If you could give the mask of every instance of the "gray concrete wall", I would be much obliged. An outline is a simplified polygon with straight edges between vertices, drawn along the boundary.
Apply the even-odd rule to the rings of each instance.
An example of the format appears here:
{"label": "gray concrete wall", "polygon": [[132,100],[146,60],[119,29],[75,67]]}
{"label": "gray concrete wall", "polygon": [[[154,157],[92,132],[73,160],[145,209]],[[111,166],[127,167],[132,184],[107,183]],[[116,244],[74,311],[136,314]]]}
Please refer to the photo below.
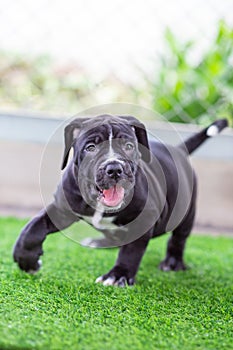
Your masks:
{"label": "gray concrete wall", "polygon": [[198,178],[198,197],[197,210],[196,223],[198,230],[205,231],[211,229],[222,232],[233,232],[233,162],[224,160],[218,160],[195,158],[192,163],[197,174]]}
{"label": "gray concrete wall", "polygon": [[[50,145],[49,149],[44,153],[46,142],[54,130],[55,126],[61,123],[59,120],[50,122],[47,124],[45,120],[37,121],[31,126],[31,132],[34,132],[34,142],[31,134],[29,137],[15,133],[14,137],[4,136],[4,130],[0,128],[0,162],[1,166],[0,177],[0,215],[9,215],[30,216],[36,213],[43,205],[43,200],[41,196],[41,188],[46,201],[50,200],[56,188],[57,182],[60,176],[60,167],[63,148],[62,135],[59,133],[59,140],[55,137],[55,142]],[[192,159],[192,163],[197,173],[199,182],[198,191],[198,199],[196,223],[198,231],[204,231],[213,228],[217,231],[222,232],[226,231],[233,232],[233,133],[229,131],[207,142]],[[162,127],[159,131],[157,127],[156,132],[161,139],[168,139],[172,142],[172,136],[168,134]],[[193,131],[188,128],[189,130],[182,130],[182,137],[185,137]],[[39,140],[38,129],[42,134],[42,140]],[[39,128],[36,127],[37,123],[41,123]],[[42,173],[41,184],[39,177]],[[43,133],[42,123],[45,130]]]}

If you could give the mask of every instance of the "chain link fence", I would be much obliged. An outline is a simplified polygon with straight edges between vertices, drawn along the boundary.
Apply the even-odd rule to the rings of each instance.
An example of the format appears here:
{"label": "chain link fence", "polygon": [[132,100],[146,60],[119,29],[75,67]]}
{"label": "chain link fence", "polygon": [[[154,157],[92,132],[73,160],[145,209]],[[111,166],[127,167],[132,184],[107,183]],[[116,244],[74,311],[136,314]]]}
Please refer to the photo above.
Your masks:
{"label": "chain link fence", "polygon": [[232,122],[233,108],[233,4],[231,0],[225,0],[221,4],[216,0],[201,1],[169,0],[154,0],[127,2],[120,0],[109,1],[103,0],[96,2],[92,0],[76,1],[71,0],[30,2],[29,0],[1,0],[0,5],[0,99],[2,111],[14,111],[23,110],[29,113],[37,111],[52,115],[70,116],[88,107],[98,104],[118,102],[127,102],[142,105],[163,114],[168,120],[176,122],[188,122],[206,124],[218,117],[226,117]]}

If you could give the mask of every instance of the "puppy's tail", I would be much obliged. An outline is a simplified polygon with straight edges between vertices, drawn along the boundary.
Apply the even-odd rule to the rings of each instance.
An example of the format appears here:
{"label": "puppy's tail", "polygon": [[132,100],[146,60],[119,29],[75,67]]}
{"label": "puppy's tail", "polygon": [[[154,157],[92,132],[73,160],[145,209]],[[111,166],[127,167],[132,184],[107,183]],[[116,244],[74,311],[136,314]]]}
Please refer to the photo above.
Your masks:
{"label": "puppy's tail", "polygon": [[224,128],[228,126],[228,122],[227,119],[219,119],[198,133],[193,135],[181,144],[180,143],[179,147],[184,149],[190,154],[195,150],[205,141],[211,137],[215,136],[216,135],[221,132]]}

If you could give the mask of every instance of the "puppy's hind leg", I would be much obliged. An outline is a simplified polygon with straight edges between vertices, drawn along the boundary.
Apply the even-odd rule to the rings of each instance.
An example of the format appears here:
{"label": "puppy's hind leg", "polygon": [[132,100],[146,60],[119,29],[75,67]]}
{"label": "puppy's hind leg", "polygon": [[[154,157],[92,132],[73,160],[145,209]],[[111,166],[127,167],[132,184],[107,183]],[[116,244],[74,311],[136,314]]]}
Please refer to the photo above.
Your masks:
{"label": "puppy's hind leg", "polygon": [[159,268],[163,271],[174,271],[185,270],[186,266],[183,260],[183,255],[186,241],[191,232],[194,220],[195,214],[195,207],[193,207],[186,216],[182,223],[174,230],[168,242],[166,256],[164,260],[160,263]]}

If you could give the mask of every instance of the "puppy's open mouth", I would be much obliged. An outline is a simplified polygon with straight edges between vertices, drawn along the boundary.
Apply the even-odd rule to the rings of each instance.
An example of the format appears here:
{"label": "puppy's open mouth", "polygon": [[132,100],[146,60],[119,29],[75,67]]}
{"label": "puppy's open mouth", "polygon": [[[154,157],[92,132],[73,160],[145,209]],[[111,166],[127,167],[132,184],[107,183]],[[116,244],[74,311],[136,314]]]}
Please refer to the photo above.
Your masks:
{"label": "puppy's open mouth", "polygon": [[111,207],[115,207],[122,203],[122,202],[124,198],[125,191],[123,187],[118,184],[117,184],[107,189],[98,189],[99,191],[99,198],[100,202],[106,206]]}

